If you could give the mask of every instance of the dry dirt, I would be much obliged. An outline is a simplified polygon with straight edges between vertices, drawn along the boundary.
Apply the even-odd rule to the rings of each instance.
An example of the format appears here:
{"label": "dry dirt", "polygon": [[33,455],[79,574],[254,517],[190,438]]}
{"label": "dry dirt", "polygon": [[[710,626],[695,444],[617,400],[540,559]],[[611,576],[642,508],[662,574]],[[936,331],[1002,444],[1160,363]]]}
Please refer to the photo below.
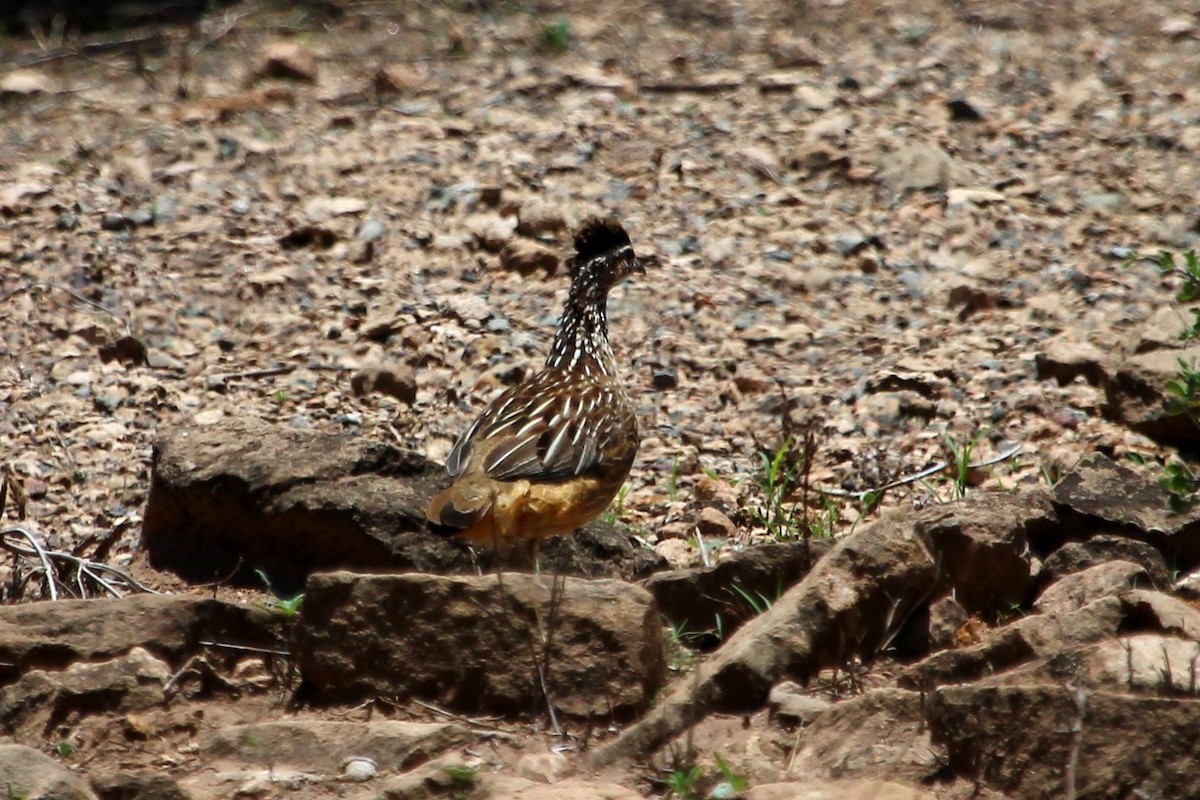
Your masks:
{"label": "dry dirt", "polygon": [[[644,443],[618,518],[680,565],[767,537],[759,519],[761,454],[780,445],[784,418],[819,431],[812,481],[826,488],[862,491],[968,452],[971,461],[1009,456],[966,477],[972,491],[1047,483],[1094,449],[1156,470],[1169,451],[1103,417],[1103,389],[1038,380],[1033,359],[1055,341],[1092,344],[1102,353],[1130,352],[1174,294],[1147,256],[1200,242],[1200,47],[1192,2],[891,2],[497,3],[340,3],[335,7],[245,3],[183,24],[81,36],[52,30],[0,43],[0,461],[25,486],[27,525],[48,547],[97,554],[160,589],[178,584],[143,565],[135,553],[155,436],[186,422],[212,426],[239,415],[382,439],[443,459],[458,433],[507,380],[545,355],[566,281],[502,268],[503,245],[536,237],[562,253],[568,228],[588,215],[613,213],[627,224],[638,252],[660,256],[660,270],[616,291],[610,306],[615,351],[639,405]],[[416,401],[353,393],[350,375],[374,363],[415,369]],[[949,469],[889,493],[884,504],[930,503],[955,496]],[[835,497],[809,512],[824,531],[846,533],[862,513],[854,497]],[[692,537],[700,506],[718,504],[738,529],[699,548]],[[279,77],[266,56],[287,42],[282,60],[301,76]],[[140,744],[148,762],[179,744],[168,740]]]}

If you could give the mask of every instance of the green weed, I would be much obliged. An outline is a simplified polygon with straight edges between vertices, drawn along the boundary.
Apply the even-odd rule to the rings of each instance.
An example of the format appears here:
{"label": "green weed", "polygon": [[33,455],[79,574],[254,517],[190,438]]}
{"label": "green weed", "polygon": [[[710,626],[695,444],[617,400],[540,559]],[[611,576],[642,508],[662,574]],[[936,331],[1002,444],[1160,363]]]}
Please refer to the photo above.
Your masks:
{"label": "green weed", "polygon": [[609,525],[615,525],[619,522],[629,490],[628,484],[621,487],[616,496],[608,508],[602,516],[602,520]]}
{"label": "green weed", "polygon": [[264,601],[264,606],[269,609],[274,610],[289,619],[297,617],[300,611],[304,596],[302,592],[290,598],[281,598],[273,587],[267,575],[263,570],[259,569],[254,572],[274,596]]}
{"label": "green weed", "polygon": [[703,769],[698,765],[694,765],[688,769],[677,769],[671,772],[664,781],[666,788],[679,800],[697,800],[697,787],[703,776]]}
{"label": "green weed", "polygon": [[571,44],[571,32],[569,22],[563,18],[543,27],[541,34],[541,43],[544,49],[552,53],[559,54],[567,52]]}
{"label": "green weed", "polygon": [[737,594],[749,607],[757,615],[761,615],[771,608],[776,600],[782,595],[782,584],[781,579],[777,579],[774,597],[769,597],[758,591],[751,591],[736,583],[729,587],[731,591]]}
{"label": "green weed", "polygon": [[732,800],[741,796],[748,787],[748,777],[735,772],[719,753],[714,753],[713,755],[722,779],[708,795],[713,800]]}
{"label": "green weed", "polygon": [[676,501],[679,495],[678,488],[678,481],[680,465],[680,460],[677,454],[673,460],[672,470],[668,480],[667,489],[668,499],[672,502]]}
{"label": "green weed", "polygon": [[[1164,387],[1167,398],[1167,410],[1169,414],[1186,416],[1200,428],[1200,369],[1194,360],[1181,359],[1177,360],[1179,369]],[[1200,254],[1194,248],[1178,256],[1168,251],[1161,251],[1156,261],[1161,276],[1179,278],[1180,284],[1175,299],[1180,303],[1190,303],[1200,300]],[[1194,506],[1200,493],[1200,477],[1192,467],[1177,457],[1166,461],[1159,483],[1169,495],[1169,505],[1174,512],[1182,512]],[[1190,311],[1192,320],[1177,334],[1182,341],[1191,342],[1200,339],[1200,308],[1192,307]],[[1126,261],[1127,266],[1135,260],[1135,256]]]}

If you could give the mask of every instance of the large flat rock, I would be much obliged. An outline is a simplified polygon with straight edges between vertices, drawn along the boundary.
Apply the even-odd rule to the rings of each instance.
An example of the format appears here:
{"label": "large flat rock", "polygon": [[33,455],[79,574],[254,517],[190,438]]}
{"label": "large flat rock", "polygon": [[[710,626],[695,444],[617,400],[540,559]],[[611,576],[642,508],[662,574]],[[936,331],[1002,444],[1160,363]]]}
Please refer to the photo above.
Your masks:
{"label": "large flat rock", "polygon": [[1196,769],[1196,754],[1200,744],[1200,701],[1192,697],[1146,697],[1063,686],[969,686],[941,687],[930,696],[927,715],[934,743],[946,747],[950,772],[1019,798],[1077,797],[1092,800],[1117,800],[1129,797],[1154,797],[1168,800],[1200,797],[1200,773]]}
{"label": "large flat rock", "polygon": [[277,591],[297,592],[311,570],[343,568],[373,569],[407,567],[435,571],[469,567],[469,552],[425,531],[424,505],[441,479],[441,469],[419,455],[356,436],[328,434],[270,424],[254,418],[241,418],[213,426],[183,429],[162,437],[155,445],[150,492],[141,537],[153,565],[199,583],[231,576],[255,582],[254,570],[263,570]]}
{"label": "large flat rock", "polygon": [[[183,429],[162,437],[155,445],[150,491],[141,539],[152,564],[194,582],[229,580],[262,588],[261,572],[278,594],[298,594],[310,573],[340,569],[371,571],[411,570],[441,574],[476,573],[480,562],[462,542],[428,531],[424,511],[430,497],[448,480],[442,468],[421,455],[357,436],[332,434],[268,423],[254,418],[236,418],[214,425]],[[588,577],[641,576],[666,566],[662,559],[611,526],[596,521],[586,526],[577,536],[555,537],[541,547],[543,569]]]}
{"label": "large flat rock", "polygon": [[285,764],[325,773],[337,773],[349,757],[370,758],[382,771],[399,772],[416,766],[452,747],[472,742],[476,737],[463,727],[448,723],[424,723],[396,720],[383,720],[364,722],[300,719],[288,719],[223,727],[213,731],[202,744],[204,752],[215,759],[265,766]]}
{"label": "large flat rock", "polygon": [[0,607],[0,684],[10,683],[31,670],[61,670],[76,662],[106,660],[123,656],[138,646],[176,665],[186,656],[199,651],[204,641],[278,650],[282,637],[282,618],[269,610],[186,595],[138,595],[118,599],[72,600]]}
{"label": "large flat rock", "polygon": [[315,575],[309,580],[295,642],[295,654],[304,683],[301,694],[317,701],[351,701],[376,696],[425,699],[463,712],[542,713],[549,696],[558,710],[569,715],[627,718],[646,707],[665,679],[665,646],[660,616],[652,597],[644,589],[615,580],[557,579],[524,574],[448,577],[422,574],[369,575],[341,572]]}

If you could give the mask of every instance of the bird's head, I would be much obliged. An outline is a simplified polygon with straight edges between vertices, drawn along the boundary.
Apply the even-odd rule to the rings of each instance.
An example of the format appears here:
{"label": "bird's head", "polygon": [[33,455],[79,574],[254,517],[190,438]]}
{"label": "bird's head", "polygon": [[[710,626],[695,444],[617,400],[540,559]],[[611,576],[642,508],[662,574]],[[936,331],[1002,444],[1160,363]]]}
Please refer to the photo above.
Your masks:
{"label": "bird's head", "polygon": [[652,258],[640,258],[635,254],[628,234],[620,222],[613,218],[593,218],[584,222],[576,231],[574,237],[575,254],[571,260],[570,269],[573,283],[589,284],[605,294],[612,287],[634,274],[644,274],[646,266],[657,262]]}

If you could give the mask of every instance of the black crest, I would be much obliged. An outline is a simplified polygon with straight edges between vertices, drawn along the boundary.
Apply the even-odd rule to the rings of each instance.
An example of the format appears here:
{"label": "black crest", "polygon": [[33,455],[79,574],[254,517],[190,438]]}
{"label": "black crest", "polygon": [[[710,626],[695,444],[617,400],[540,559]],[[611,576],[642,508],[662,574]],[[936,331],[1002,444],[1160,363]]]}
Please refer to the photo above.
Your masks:
{"label": "black crest", "polygon": [[577,230],[573,239],[577,262],[585,262],[608,252],[631,246],[631,240],[620,222],[611,218],[593,218],[585,221]]}

